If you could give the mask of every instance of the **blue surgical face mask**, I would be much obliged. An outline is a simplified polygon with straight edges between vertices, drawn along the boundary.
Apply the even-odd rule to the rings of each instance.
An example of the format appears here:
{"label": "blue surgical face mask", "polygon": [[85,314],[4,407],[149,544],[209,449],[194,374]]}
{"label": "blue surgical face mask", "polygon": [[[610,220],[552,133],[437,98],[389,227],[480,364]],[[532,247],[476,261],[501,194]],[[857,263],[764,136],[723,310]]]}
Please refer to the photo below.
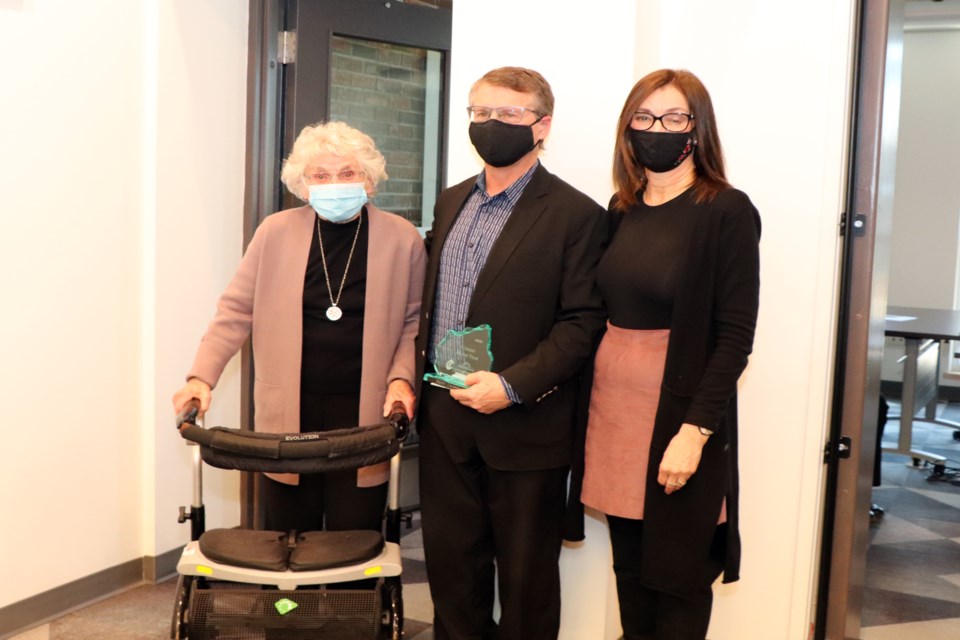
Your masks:
{"label": "blue surgical face mask", "polygon": [[320,217],[334,223],[344,223],[354,218],[368,200],[364,182],[356,183],[333,183],[309,186],[309,203]]}

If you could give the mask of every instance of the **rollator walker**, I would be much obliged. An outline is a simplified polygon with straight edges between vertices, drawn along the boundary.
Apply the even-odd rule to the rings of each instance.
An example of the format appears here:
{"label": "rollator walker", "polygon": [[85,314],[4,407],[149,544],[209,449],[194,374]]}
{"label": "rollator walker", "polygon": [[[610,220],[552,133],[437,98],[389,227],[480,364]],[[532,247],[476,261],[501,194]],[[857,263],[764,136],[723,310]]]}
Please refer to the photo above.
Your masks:
{"label": "rollator walker", "polygon": [[[193,501],[189,510],[180,506],[180,523],[191,520],[191,542],[185,546],[177,566],[179,576],[171,632],[173,640],[340,640],[401,639],[403,624],[401,580],[399,481],[400,477],[400,446],[410,426],[401,403],[396,403],[388,420],[382,424],[318,432],[267,434],[220,427],[205,429],[197,418],[198,404],[193,400],[177,418],[177,428],[193,449]],[[390,459],[390,470],[385,535],[374,531],[323,531],[291,532],[226,529],[205,530],[205,509],[202,498],[202,463],[222,469],[282,473],[318,473],[359,468]]]}

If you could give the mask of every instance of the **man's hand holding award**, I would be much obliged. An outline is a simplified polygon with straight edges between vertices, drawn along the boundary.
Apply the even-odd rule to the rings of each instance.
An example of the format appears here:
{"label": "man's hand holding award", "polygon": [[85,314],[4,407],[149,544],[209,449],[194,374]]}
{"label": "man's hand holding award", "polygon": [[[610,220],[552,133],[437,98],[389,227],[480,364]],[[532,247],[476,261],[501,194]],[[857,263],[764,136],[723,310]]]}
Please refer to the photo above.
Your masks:
{"label": "man's hand holding award", "polygon": [[433,365],[435,372],[424,374],[424,380],[436,386],[451,389],[464,389],[469,386],[465,381],[466,376],[477,371],[490,371],[493,363],[493,354],[491,348],[491,327],[485,324],[474,328],[466,328],[462,331],[450,329],[436,347]]}
{"label": "man's hand holding award", "polygon": [[423,375],[425,380],[436,386],[450,389],[452,398],[463,405],[484,414],[490,414],[512,405],[499,375],[491,372],[493,357],[491,345],[491,328],[488,324],[473,328],[467,328],[462,331],[449,330],[435,350],[434,366],[435,372]]}

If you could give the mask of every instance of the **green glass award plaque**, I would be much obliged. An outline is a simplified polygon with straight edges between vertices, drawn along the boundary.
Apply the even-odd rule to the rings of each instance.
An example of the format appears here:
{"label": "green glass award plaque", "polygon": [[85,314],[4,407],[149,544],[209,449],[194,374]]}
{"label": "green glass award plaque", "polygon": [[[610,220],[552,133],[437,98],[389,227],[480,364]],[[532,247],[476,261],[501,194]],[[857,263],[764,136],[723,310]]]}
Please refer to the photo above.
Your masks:
{"label": "green glass award plaque", "polygon": [[468,387],[463,381],[468,374],[478,371],[490,371],[493,363],[493,355],[491,347],[491,327],[485,324],[474,328],[466,328],[462,331],[450,329],[435,349],[434,366],[435,372],[424,374],[424,380],[436,386],[453,389]]}

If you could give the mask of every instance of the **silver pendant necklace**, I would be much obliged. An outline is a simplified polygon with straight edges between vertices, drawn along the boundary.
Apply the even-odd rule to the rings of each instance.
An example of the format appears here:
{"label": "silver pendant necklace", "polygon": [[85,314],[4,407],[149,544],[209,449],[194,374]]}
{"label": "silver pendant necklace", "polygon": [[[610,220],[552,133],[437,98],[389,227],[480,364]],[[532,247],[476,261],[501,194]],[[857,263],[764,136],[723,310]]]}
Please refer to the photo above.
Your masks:
{"label": "silver pendant necklace", "polygon": [[330,281],[329,272],[327,267],[319,217],[317,221],[317,232],[322,262],[326,284],[331,303],[325,313],[326,317],[331,321],[337,321],[342,317],[343,313],[342,309],[338,306],[343,290],[359,235],[361,224],[362,226],[362,211],[357,224],[356,231],[336,297],[334,298]]}

